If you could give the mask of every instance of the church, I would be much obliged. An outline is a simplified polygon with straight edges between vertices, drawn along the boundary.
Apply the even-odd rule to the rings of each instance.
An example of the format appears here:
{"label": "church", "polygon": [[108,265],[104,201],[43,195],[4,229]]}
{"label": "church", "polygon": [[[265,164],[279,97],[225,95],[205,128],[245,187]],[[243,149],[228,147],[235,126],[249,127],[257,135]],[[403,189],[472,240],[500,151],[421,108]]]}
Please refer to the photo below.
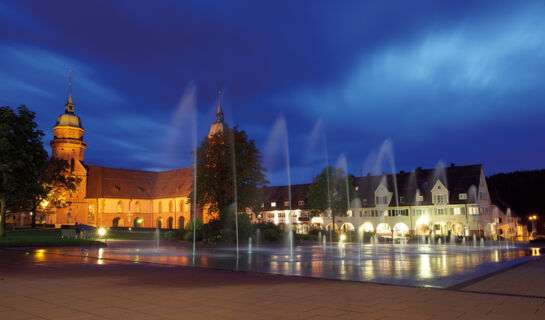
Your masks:
{"label": "church", "polygon": [[[86,165],[84,161],[86,146],[82,122],[75,112],[75,105],[72,100],[70,84],[68,100],[65,106],[65,112],[59,116],[53,129],[54,137],[50,144],[52,149],[52,156],[69,161],[71,173],[81,179],[76,190],[67,195],[68,207],[56,209],[47,219],[50,224],[60,225],[76,223],[108,227],[165,228],[184,228],[191,219],[192,210],[189,196],[192,190],[193,168],[189,167],[159,172],[135,170]],[[216,120],[211,127],[209,136],[222,132],[226,126],[222,109],[220,88]],[[206,224],[211,217],[202,210],[197,210],[197,215]]]}

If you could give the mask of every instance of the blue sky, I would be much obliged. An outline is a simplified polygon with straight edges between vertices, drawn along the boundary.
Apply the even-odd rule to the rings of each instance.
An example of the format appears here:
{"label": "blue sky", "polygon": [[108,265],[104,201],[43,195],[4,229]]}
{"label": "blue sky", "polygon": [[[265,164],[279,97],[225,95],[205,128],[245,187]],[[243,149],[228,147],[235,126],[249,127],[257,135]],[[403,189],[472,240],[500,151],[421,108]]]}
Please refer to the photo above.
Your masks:
{"label": "blue sky", "polygon": [[346,162],[351,174],[433,167],[440,163],[483,164],[486,174],[523,169],[543,168],[545,157],[545,3],[541,1],[339,1],[192,1],[145,1],[5,1],[0,4],[0,105],[18,106],[23,103],[36,112],[38,124],[46,134],[44,142],[48,145],[56,117],[65,109],[68,69],[73,69],[73,99],[86,131],[87,164],[149,170],[161,170],[191,165],[190,149],[207,134],[217,105],[217,83],[223,83],[226,121],[247,131],[263,153],[272,185],[287,183],[286,164],[289,159],[292,183],[307,183],[327,163],[335,165]]}

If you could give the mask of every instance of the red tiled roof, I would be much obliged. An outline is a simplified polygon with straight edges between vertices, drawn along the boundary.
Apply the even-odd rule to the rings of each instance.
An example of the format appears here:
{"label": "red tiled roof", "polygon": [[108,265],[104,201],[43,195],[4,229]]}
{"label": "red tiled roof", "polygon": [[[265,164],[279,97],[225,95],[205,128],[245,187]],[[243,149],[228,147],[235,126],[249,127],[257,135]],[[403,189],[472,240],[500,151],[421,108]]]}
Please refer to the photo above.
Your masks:
{"label": "red tiled roof", "polygon": [[149,199],[173,197],[188,197],[191,191],[193,172],[192,167],[178,169],[160,172],[156,172],[94,166],[87,166],[88,171],[86,196],[89,198],[138,198]]}

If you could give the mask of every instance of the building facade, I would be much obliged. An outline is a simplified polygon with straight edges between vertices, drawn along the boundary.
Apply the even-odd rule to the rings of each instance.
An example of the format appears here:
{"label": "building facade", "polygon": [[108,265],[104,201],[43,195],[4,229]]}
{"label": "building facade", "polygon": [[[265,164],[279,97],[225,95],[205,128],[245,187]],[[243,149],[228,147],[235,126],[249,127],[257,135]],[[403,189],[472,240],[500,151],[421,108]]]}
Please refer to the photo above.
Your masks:
{"label": "building facade", "polygon": [[292,186],[291,204],[289,200],[289,191],[287,186],[269,187],[265,189],[266,201],[263,206],[264,211],[260,215],[262,222],[280,225],[292,225],[292,229],[302,233],[313,229],[328,230],[332,228],[343,231],[357,231],[372,232],[382,236],[398,237],[411,235],[462,236],[481,235],[494,238],[498,236],[520,239],[528,235],[511,210],[491,202],[490,195],[482,165],[456,166],[452,164],[445,168],[424,169],[420,167],[411,172],[400,172],[396,174],[370,175],[354,178],[356,198],[351,200],[350,209],[345,216],[336,216],[334,221],[326,211],[312,218],[310,210],[306,205],[306,194],[310,185],[302,185]]}
{"label": "building facade", "polygon": [[[58,225],[79,223],[97,226],[113,227],[184,228],[194,214],[189,198],[192,188],[193,168],[191,167],[159,172],[114,168],[86,165],[84,161],[86,146],[84,139],[84,130],[81,120],[75,113],[75,109],[70,90],[64,113],[59,116],[53,129],[54,137],[51,142],[52,156],[69,161],[71,173],[81,179],[75,191],[67,196],[68,207],[55,209],[46,219],[46,223]],[[223,113],[221,105],[221,89],[215,123],[211,126],[210,135],[221,133],[227,125],[223,121]],[[212,218],[204,210],[197,208],[196,215],[206,223]]]}

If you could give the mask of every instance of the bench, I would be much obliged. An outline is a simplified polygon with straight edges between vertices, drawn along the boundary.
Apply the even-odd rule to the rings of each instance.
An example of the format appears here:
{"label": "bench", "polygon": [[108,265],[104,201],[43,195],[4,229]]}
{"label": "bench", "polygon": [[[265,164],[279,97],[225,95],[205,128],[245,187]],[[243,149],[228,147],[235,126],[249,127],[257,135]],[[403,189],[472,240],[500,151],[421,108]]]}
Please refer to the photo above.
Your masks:
{"label": "bench", "polygon": [[75,229],[61,229],[61,233],[63,234],[61,236],[64,240],[65,236],[67,238],[77,238],[77,234]]}

